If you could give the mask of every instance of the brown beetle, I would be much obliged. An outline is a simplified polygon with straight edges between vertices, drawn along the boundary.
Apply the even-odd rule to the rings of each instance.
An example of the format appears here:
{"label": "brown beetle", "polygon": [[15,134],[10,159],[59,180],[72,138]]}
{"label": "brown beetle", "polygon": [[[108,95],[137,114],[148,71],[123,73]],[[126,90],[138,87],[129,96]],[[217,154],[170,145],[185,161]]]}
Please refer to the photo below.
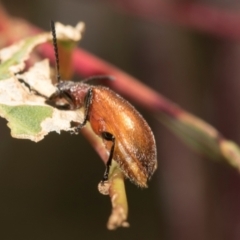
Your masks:
{"label": "brown beetle", "polygon": [[[85,82],[94,79],[110,78],[107,76],[98,76],[78,82],[66,81],[62,81],[59,72],[59,62],[57,46],[57,41],[54,23],[52,20],[51,25],[56,60],[58,79],[57,90],[47,101],[47,103],[57,108],[62,109],[77,110],[84,107],[84,118],[83,122],[78,124],[75,129],[78,133],[88,120],[94,133],[103,139],[104,146],[109,153],[109,156],[102,182],[107,181],[112,160],[113,159],[116,161],[126,177],[141,187],[147,187],[147,180],[150,179],[157,167],[155,139],[151,130],[147,123],[134,107],[127,101],[107,87],[90,85]],[[63,99],[67,101],[67,105],[59,105],[59,99]]]}

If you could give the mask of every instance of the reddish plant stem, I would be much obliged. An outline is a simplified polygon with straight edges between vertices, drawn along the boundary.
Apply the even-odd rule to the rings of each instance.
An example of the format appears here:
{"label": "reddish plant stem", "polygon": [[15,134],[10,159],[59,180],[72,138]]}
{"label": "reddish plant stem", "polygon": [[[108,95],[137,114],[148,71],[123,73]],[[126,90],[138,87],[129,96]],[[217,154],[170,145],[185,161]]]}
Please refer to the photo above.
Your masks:
{"label": "reddish plant stem", "polygon": [[34,35],[41,32],[42,31],[38,28],[30,24],[26,21],[22,19],[18,18],[11,17],[5,10],[3,6],[0,3],[0,45],[1,47],[5,46],[10,45],[19,40],[28,36]]}
{"label": "reddish plant stem", "polygon": [[[80,49],[76,49],[73,54],[73,58],[72,60],[74,71],[79,75],[86,77],[93,75],[109,75],[113,76],[117,79],[113,81],[108,81],[108,85],[117,92],[123,95],[137,103],[148,110],[154,112],[164,111],[170,115],[175,116],[183,111],[176,105],[168,100],[158,93],[142,83],[135,78],[127,74],[110,64],[100,59],[84,50]],[[41,47],[41,52],[43,56],[49,58],[54,63],[54,56],[51,44],[43,44]]]}
{"label": "reddish plant stem", "polygon": [[81,129],[81,132],[84,136],[90,143],[94,148],[95,150],[101,158],[106,165],[108,159],[108,155],[105,147],[102,143],[102,139],[95,134],[93,132],[90,126],[88,125],[85,126],[85,127]]}
{"label": "reddish plant stem", "polygon": [[99,75],[110,75],[115,76],[116,80],[108,82],[108,85],[117,92],[133,100],[145,108],[155,112],[160,110],[165,111],[172,114],[176,114],[179,109],[172,103],[158,93],[142,83],[140,81],[108,63],[81,49],[77,49],[74,53],[73,58],[74,68],[77,73],[84,76],[101,74]]}
{"label": "reddish plant stem", "polygon": [[[197,26],[203,30],[222,35],[234,38],[240,38],[240,16],[234,15],[232,13],[213,9],[202,5],[190,4],[177,4],[167,3],[160,1],[140,2],[132,1],[122,1],[121,4],[126,8],[131,10],[131,14],[135,9],[137,14],[156,20],[167,19],[190,26]],[[120,70],[89,53],[81,49],[76,49],[73,54],[73,68],[76,73],[85,77],[92,75],[103,74],[112,75],[117,79],[107,83],[115,90],[121,94],[124,95],[150,111],[154,112],[161,111],[165,112],[169,115],[175,116],[182,112],[183,110],[165,98],[155,91],[146,86],[136,79]],[[0,8],[1,18],[5,21],[1,25],[8,26],[8,30],[2,27],[4,33],[10,33],[11,26],[16,20],[7,15],[4,10]],[[54,56],[51,44],[44,44],[40,49],[43,56],[48,58],[54,62]],[[25,21],[25,34],[28,35],[41,31]],[[11,36],[14,34],[7,34]]]}

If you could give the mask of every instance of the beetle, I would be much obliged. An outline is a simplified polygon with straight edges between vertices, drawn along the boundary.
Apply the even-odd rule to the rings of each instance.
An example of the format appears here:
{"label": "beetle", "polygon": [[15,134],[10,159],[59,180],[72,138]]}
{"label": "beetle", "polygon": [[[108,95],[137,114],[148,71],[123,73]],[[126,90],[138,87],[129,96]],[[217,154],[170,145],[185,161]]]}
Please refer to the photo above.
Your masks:
{"label": "beetle", "polygon": [[[107,87],[91,85],[87,83],[90,80],[96,79],[109,78],[109,76],[94,76],[80,82],[66,81],[61,80],[59,69],[59,61],[57,45],[57,40],[54,21],[51,21],[51,26],[56,63],[57,75],[58,82],[56,86],[56,92],[52,94],[46,102],[51,105],[59,109],[78,110],[84,107],[84,120],[75,127],[75,132],[79,132],[81,128],[83,128],[88,121],[93,131],[93,132],[103,140],[103,143],[109,155],[106,165],[106,169],[103,176],[102,183],[108,180],[109,171],[113,159],[117,162],[124,175],[137,185],[141,187],[147,187],[147,180],[150,179],[157,167],[156,145],[154,136],[148,124],[136,109],[127,101]],[[67,102],[64,106],[58,103],[62,98]]]}

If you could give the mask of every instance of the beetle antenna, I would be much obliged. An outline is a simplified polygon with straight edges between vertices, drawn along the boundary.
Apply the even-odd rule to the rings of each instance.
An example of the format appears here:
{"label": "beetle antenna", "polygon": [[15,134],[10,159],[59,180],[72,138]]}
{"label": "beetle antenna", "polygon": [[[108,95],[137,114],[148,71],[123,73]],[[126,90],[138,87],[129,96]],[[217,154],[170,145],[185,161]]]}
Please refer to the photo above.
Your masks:
{"label": "beetle antenna", "polygon": [[57,40],[56,33],[55,24],[53,20],[51,20],[51,24],[52,40],[54,49],[55,59],[56,66],[57,76],[57,82],[59,83],[61,79],[59,68],[59,56],[58,51]]}

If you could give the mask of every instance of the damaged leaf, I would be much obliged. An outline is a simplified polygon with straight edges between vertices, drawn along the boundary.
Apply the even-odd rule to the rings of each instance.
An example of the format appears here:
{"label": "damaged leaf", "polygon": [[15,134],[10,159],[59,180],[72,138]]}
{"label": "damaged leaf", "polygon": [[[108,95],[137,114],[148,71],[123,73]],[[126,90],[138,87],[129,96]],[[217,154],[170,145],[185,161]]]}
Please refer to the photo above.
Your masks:
{"label": "damaged leaf", "polygon": [[25,62],[28,58],[30,53],[33,49],[36,46],[49,40],[50,38],[50,34],[48,33],[44,33],[46,34],[41,34],[37,36],[31,37],[27,39],[20,41],[20,42],[9,47],[1,50],[0,53],[1,64],[0,67],[0,80],[4,80],[10,78],[11,78],[12,75],[21,71],[24,69],[25,65],[24,60]]}
{"label": "damaged leaf", "polygon": [[[78,122],[82,120],[83,116],[82,112],[78,111],[60,111],[45,104],[45,100],[55,91],[50,75],[50,68],[48,60],[44,60],[36,63],[28,69],[26,69],[26,60],[29,60],[30,54],[36,46],[42,43],[50,41],[52,37],[50,33],[44,33],[31,37],[30,37],[0,51],[0,57],[1,61],[0,68],[0,116],[6,119],[11,130],[12,137],[28,139],[36,142],[40,140],[51,131],[55,131],[59,132],[62,130],[70,131],[71,127],[70,121],[74,121]],[[67,42],[73,46],[72,42],[80,40],[84,27],[84,23],[79,23],[75,28],[57,23],[56,28],[58,39]],[[37,96],[36,92],[40,93],[46,97]]]}

